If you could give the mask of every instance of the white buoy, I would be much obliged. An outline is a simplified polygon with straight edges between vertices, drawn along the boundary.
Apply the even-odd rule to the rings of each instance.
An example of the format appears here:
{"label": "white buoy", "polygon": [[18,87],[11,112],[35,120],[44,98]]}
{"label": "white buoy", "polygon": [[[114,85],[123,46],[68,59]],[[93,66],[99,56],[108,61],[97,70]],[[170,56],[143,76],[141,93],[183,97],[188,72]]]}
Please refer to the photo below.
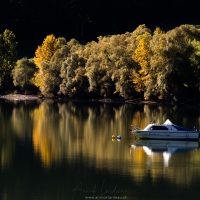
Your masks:
{"label": "white buoy", "polygon": [[117,137],[118,142],[119,141],[121,140],[121,136],[119,134]]}

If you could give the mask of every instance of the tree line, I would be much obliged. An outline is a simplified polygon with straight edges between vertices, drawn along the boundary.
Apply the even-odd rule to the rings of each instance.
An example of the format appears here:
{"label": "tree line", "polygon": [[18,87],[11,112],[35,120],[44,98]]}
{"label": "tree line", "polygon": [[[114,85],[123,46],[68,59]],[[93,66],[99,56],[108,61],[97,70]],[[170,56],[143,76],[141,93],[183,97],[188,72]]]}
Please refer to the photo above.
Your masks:
{"label": "tree line", "polygon": [[14,33],[6,29],[3,34],[0,34],[0,88],[2,93],[8,90],[12,89],[23,92],[35,92],[45,97],[58,97],[62,96],[70,98],[111,98],[136,99],[174,101],[180,101],[193,98],[198,98],[200,94],[200,31],[197,26],[185,24],[165,32],[158,27],[153,32],[144,24],[139,26],[132,32],[127,32],[123,34],[103,36],[99,36],[96,41],[91,41],[84,45],[80,44],[75,38],[68,41],[62,37],[56,38],[53,34],[47,35],[42,44],[38,46],[35,52],[34,58],[30,58],[24,57],[17,60],[17,44]]}

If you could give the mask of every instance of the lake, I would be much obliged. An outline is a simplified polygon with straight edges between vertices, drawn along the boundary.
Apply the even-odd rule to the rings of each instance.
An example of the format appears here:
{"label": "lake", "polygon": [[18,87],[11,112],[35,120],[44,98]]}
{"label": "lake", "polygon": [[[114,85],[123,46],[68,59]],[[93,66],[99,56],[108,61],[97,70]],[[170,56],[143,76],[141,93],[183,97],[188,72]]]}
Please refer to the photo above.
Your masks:
{"label": "lake", "polygon": [[[138,127],[143,128],[153,120],[160,123],[169,118],[173,123],[187,127],[200,129],[200,106],[190,105],[147,105],[141,104],[82,101],[55,101],[51,100],[27,101],[18,101],[0,100],[0,200],[61,200],[104,199],[152,200],[179,199],[199,199],[200,177],[200,150],[198,141],[189,141],[173,142],[159,141],[155,142],[149,141],[139,141],[128,131],[132,127]],[[113,137],[113,136],[121,136],[121,140]]]}

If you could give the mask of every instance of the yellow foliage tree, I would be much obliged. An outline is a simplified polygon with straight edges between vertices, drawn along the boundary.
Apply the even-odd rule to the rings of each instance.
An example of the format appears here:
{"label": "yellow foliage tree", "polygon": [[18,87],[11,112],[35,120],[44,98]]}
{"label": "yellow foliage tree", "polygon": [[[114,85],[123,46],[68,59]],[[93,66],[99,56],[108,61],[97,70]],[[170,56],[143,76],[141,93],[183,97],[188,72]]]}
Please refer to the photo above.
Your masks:
{"label": "yellow foliage tree", "polygon": [[57,41],[57,40],[53,34],[49,35],[44,39],[44,40],[41,46],[38,46],[37,50],[36,50],[34,58],[34,62],[36,65],[38,69],[38,70],[35,74],[33,80],[32,80],[34,84],[35,85],[40,88],[43,87],[44,83],[44,70],[42,69],[42,65],[40,65],[44,62],[46,62],[48,63],[54,54],[57,49],[56,47]]}
{"label": "yellow foliage tree", "polygon": [[156,29],[155,29],[153,34],[155,35],[164,34],[165,32],[163,30],[162,31],[160,27],[156,27]]}
{"label": "yellow foliage tree", "polygon": [[134,70],[131,78],[133,79],[133,83],[135,84],[135,88],[137,92],[141,92],[145,90],[145,84],[148,80],[149,76],[148,71],[150,64],[150,57],[151,59],[150,51],[149,42],[150,44],[150,39],[149,34],[144,34],[139,41],[138,45],[132,57],[135,62],[138,63],[139,68],[138,68],[137,72],[136,70]]}

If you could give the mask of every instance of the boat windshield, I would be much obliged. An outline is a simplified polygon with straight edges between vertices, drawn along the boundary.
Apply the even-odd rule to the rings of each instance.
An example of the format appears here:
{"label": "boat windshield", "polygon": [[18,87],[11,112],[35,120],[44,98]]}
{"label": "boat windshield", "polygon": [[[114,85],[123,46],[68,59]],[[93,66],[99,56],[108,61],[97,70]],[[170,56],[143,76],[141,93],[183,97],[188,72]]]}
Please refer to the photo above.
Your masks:
{"label": "boat windshield", "polygon": [[144,129],[147,130],[167,130],[169,129],[165,126],[159,125],[149,125]]}
{"label": "boat windshield", "polygon": [[155,125],[151,127],[150,130],[168,130],[168,128],[164,126],[157,126]]}

